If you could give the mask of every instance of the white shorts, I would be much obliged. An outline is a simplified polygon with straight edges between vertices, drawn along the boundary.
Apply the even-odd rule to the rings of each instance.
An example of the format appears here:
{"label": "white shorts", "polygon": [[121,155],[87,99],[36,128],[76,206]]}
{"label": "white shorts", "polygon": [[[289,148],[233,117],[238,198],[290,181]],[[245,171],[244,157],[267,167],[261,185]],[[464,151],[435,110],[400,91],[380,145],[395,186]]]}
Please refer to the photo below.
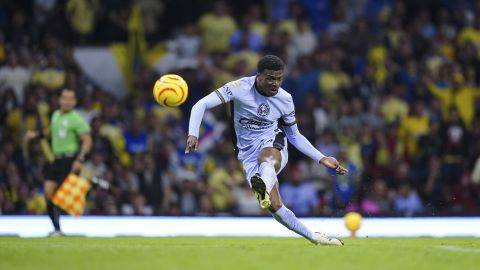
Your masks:
{"label": "white shorts", "polygon": [[[281,165],[277,175],[283,170],[288,161],[288,156],[287,141],[286,137],[282,134],[276,134],[275,138],[264,140],[259,143],[256,148],[254,152],[246,159],[242,160],[244,170],[246,174],[247,179],[246,179],[251,187],[250,179],[257,173],[259,168],[258,163],[258,157],[263,148],[270,147],[274,147],[280,150],[281,156]],[[277,181],[276,177],[275,179],[264,179],[268,193],[269,193]]]}

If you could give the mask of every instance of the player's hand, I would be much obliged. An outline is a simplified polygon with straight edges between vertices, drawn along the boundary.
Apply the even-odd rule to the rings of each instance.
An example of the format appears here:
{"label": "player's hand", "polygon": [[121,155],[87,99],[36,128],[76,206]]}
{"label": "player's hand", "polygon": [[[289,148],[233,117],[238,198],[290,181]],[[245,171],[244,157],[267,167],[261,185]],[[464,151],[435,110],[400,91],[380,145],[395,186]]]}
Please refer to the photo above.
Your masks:
{"label": "player's hand", "polygon": [[319,162],[319,163],[324,165],[325,166],[332,169],[335,169],[336,173],[340,175],[345,175],[343,174],[348,173],[348,170],[339,164],[339,163],[335,158],[331,157],[323,157]]}
{"label": "player's hand", "polygon": [[190,153],[190,152],[198,150],[198,140],[195,136],[189,135],[187,139],[185,153],[186,154]]}

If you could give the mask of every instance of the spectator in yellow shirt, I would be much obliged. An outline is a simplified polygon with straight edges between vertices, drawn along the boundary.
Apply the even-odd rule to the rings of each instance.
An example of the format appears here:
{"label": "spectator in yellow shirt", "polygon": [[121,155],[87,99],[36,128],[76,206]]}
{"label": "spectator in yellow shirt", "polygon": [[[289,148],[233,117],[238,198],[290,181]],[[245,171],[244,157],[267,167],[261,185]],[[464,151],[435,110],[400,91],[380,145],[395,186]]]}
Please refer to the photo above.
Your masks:
{"label": "spectator in yellow shirt", "polygon": [[99,4],[99,0],[69,0],[66,7],[66,14],[69,21],[72,27],[75,31],[81,35],[87,35],[92,33],[95,25],[95,18],[96,14],[99,10],[100,6]]}
{"label": "spectator in yellow shirt", "polygon": [[226,211],[231,210],[235,203],[234,198],[233,191],[235,186],[239,186],[244,180],[244,176],[242,172],[239,168],[238,163],[236,159],[232,157],[227,162],[225,168],[221,167],[217,168],[213,171],[208,179],[208,184],[211,189],[212,193],[212,198],[214,209],[217,211]]}
{"label": "spectator in yellow shirt", "polygon": [[402,90],[403,85],[395,85],[390,93],[386,97],[380,108],[382,116],[387,124],[390,124],[395,122],[399,122],[407,115],[409,110],[408,105],[405,101],[400,98]]}
{"label": "spectator in yellow shirt", "polygon": [[203,40],[204,49],[209,53],[214,52],[228,52],[230,48],[230,38],[236,29],[236,23],[232,16],[228,14],[228,8],[227,4],[223,1],[216,1],[213,12],[209,12],[203,15],[200,19],[198,23],[198,28]]}
{"label": "spectator in yellow shirt", "polygon": [[330,100],[336,100],[337,95],[339,90],[343,88],[349,87],[351,83],[350,76],[341,69],[340,64],[337,60],[331,59],[330,64],[328,69],[324,71],[320,74],[318,79],[319,85],[323,95]]}
{"label": "spectator in yellow shirt", "polygon": [[441,102],[443,118],[445,120],[449,120],[449,111],[452,107],[457,109],[467,129],[471,129],[475,113],[475,99],[480,97],[480,90],[471,86],[464,84],[464,80],[462,74],[455,74],[453,82],[451,87],[441,88],[436,85],[429,79],[425,79],[428,88],[433,95]]}
{"label": "spectator in yellow shirt", "polygon": [[20,146],[20,140],[25,132],[29,130],[34,131],[38,129],[42,130],[48,127],[49,122],[48,111],[48,106],[43,102],[38,102],[36,95],[27,95],[23,107],[19,107],[9,112],[7,116],[5,125],[7,129],[6,133],[12,139],[16,146]]}
{"label": "spectator in yellow shirt", "polygon": [[422,101],[417,101],[412,105],[411,109],[411,113],[407,116],[400,122],[400,126],[398,131],[400,140],[405,146],[406,154],[410,157],[417,156],[417,143],[419,138],[429,132],[429,120],[425,111],[424,105]]}
{"label": "spectator in yellow shirt", "polygon": [[32,78],[32,84],[37,84],[46,87],[50,91],[54,91],[59,89],[65,85],[66,75],[65,71],[54,54],[49,54],[47,61],[47,67],[39,69],[34,72]]}
{"label": "spectator in yellow shirt", "polygon": [[[473,26],[468,26],[463,28],[458,35],[457,39],[459,44],[463,45],[468,42],[472,42],[479,51],[480,47],[480,18],[476,18]],[[477,56],[478,58],[478,53]]]}

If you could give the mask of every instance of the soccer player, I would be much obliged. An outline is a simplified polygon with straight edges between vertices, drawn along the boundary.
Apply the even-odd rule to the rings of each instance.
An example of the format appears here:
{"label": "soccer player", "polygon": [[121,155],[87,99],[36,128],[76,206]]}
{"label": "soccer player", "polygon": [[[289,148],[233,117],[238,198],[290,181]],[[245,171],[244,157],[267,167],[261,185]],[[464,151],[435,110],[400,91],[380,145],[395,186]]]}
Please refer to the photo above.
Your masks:
{"label": "soccer player", "polygon": [[[28,131],[25,136],[27,140],[44,136],[48,132],[51,137],[51,145],[55,159],[48,169],[45,174],[44,189],[45,197],[47,201],[47,212],[53,224],[54,230],[48,235],[54,237],[63,235],[60,226],[59,219],[60,211],[51,201],[54,194],[59,185],[63,182],[70,172],[79,172],[87,154],[90,152],[92,145],[92,139],[90,133],[90,127],[87,123],[74,108],[77,102],[75,90],[69,89],[63,89],[60,94],[59,101],[60,108],[54,112],[52,116],[49,131],[48,129],[42,132]],[[79,138],[81,142],[79,146]]]}
{"label": "soccer player", "polygon": [[266,55],[258,62],[256,76],[246,77],[230,82],[198,101],[192,108],[189,126],[189,135],[187,140],[185,154],[198,149],[199,128],[205,111],[223,103],[231,102],[236,140],[235,144],[237,157],[241,160],[249,182],[252,189],[256,195],[261,207],[269,210],[274,218],[284,226],[318,245],[344,245],[340,240],[328,237],[320,232],[313,232],[297,219],[294,213],[283,204],[280,196],[277,175],[285,166],[288,159],[287,140],[301,152],[323,165],[329,168],[335,169],[337,174],[344,174],[348,171],[341,166],[335,158],[325,156],[314,147],[299,131],[296,123],[295,112],[292,96],[280,87],[283,78],[284,62],[275,55]]}

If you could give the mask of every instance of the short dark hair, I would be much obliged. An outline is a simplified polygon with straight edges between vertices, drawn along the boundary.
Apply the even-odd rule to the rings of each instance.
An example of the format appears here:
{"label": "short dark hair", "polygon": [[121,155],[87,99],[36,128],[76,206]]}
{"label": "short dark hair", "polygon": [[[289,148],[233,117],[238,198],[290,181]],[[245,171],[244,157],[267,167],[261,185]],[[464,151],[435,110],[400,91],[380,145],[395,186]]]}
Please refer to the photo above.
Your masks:
{"label": "short dark hair", "polygon": [[264,55],[259,61],[257,65],[257,71],[258,73],[262,73],[266,69],[275,71],[282,70],[284,69],[285,65],[283,61],[278,57],[274,55]]}

